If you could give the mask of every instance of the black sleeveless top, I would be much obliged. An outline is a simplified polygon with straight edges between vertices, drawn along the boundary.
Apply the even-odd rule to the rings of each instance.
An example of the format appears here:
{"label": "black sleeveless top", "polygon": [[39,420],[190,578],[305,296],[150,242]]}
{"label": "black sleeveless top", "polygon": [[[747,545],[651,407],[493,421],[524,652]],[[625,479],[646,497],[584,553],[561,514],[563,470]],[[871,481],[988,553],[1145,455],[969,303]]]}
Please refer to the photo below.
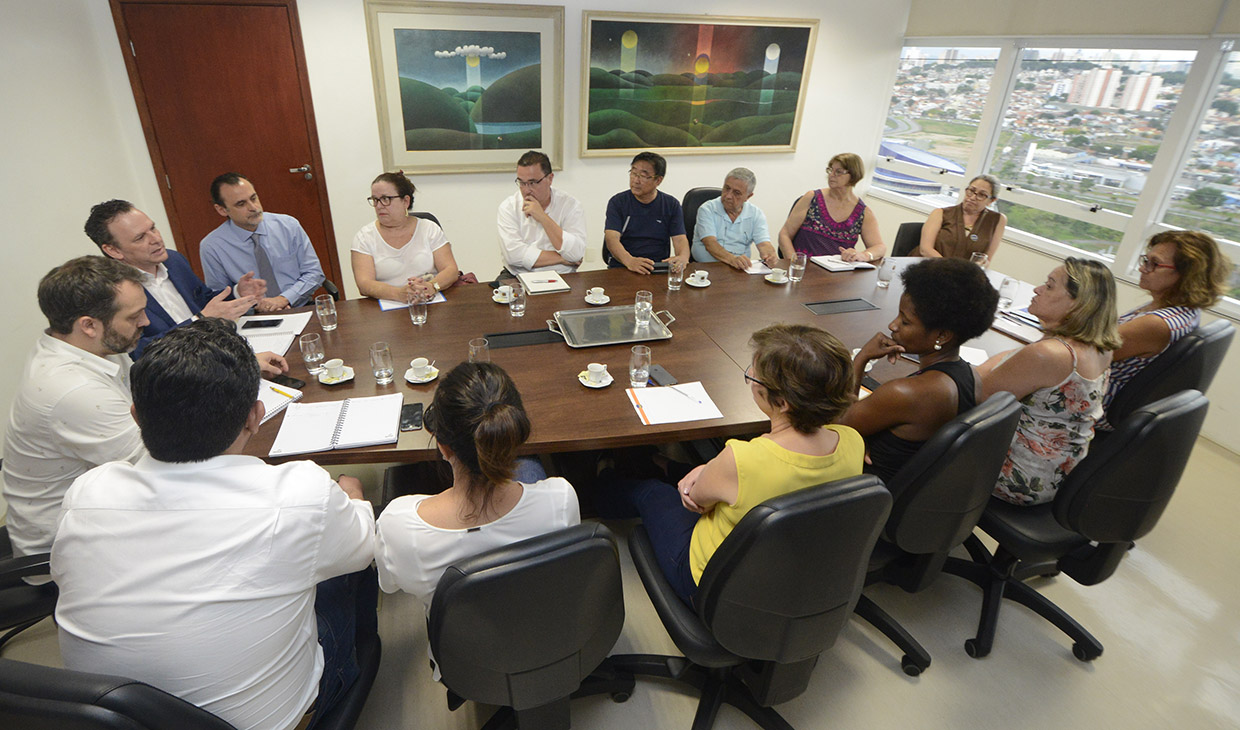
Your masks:
{"label": "black sleeveless top", "polygon": [[[866,437],[866,443],[872,463],[864,466],[864,473],[878,475],[886,484],[916,453],[926,441],[910,441],[895,435],[888,429]],[[958,403],[957,416],[966,412],[976,406],[974,370],[970,364],[962,359],[927,366],[907,377],[914,377],[928,371],[942,372],[950,377],[956,386]]]}

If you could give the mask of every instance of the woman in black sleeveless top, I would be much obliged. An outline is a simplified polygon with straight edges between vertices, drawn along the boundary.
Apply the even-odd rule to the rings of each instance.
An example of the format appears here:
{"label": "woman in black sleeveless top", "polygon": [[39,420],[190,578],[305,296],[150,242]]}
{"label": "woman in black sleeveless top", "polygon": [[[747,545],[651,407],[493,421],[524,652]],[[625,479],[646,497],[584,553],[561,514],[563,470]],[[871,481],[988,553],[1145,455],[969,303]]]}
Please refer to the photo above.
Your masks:
{"label": "woman in black sleeveless top", "polygon": [[859,388],[867,364],[884,356],[893,361],[901,352],[920,356],[921,370],[907,377],[890,381],[875,389],[870,396],[853,404],[839,422],[855,428],[865,438],[870,462],[864,470],[888,481],[917,451],[946,422],[974,407],[980,397],[980,380],[974,367],[959,358],[960,345],[985,332],[994,319],[998,296],[981,268],[965,260],[941,258],[927,260],[906,268],[901,277],[904,288],[897,317],[888,325],[891,334],[877,333],[853,359],[854,375]]}

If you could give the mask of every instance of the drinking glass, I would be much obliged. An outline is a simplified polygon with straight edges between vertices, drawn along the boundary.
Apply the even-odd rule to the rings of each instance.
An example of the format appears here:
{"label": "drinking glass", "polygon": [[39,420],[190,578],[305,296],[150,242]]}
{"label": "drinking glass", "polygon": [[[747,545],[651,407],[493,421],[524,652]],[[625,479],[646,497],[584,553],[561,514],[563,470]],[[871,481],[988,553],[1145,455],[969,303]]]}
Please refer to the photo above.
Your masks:
{"label": "drinking glass", "polygon": [[420,326],[426,323],[428,314],[428,304],[425,298],[418,293],[410,293],[408,298],[409,304],[408,310],[411,321],[415,326]]}
{"label": "drinking glass", "polygon": [[653,308],[652,303],[653,296],[651,292],[643,290],[636,293],[635,304],[635,319],[637,327],[642,328],[649,326]]}
{"label": "drinking glass", "polygon": [[469,340],[469,350],[468,361],[471,363],[490,362],[488,343],[486,338],[479,337]]}
{"label": "drinking glass", "polygon": [[519,318],[524,316],[526,310],[527,296],[524,288],[518,285],[514,285],[512,289],[512,294],[509,303],[509,307],[510,315],[515,318]]}
{"label": "drinking glass", "polygon": [[1005,277],[1000,285],[999,292],[998,307],[1003,310],[1009,309],[1012,305],[1019,285],[1017,280],[1009,277]]}
{"label": "drinking glass", "polygon": [[667,287],[669,291],[679,291],[682,286],[686,265],[682,262],[674,261],[669,264]]}
{"label": "drinking glass", "polygon": [[987,269],[989,264],[989,259],[987,254],[982,252],[973,252],[970,257],[970,262],[977,265],[983,269]]}
{"label": "drinking glass", "polygon": [[649,346],[637,345],[632,347],[632,351],[629,368],[631,388],[645,388],[649,379],[649,372],[651,361],[651,350]]}
{"label": "drinking glass", "polygon": [[808,254],[804,252],[797,252],[791,262],[788,274],[791,282],[796,283],[803,279],[808,259]]}
{"label": "drinking glass", "polygon": [[320,295],[315,298],[315,310],[320,324],[323,331],[334,331],[337,327],[337,313],[334,299],[329,294]]}
{"label": "drinking glass", "polygon": [[890,284],[895,272],[896,265],[894,261],[888,259],[883,261],[877,273],[877,286],[880,288],[887,288]]}
{"label": "drinking glass", "polygon": [[385,385],[393,382],[394,370],[394,364],[393,357],[387,342],[380,341],[373,344],[370,348],[370,357],[373,374],[378,385]]}
{"label": "drinking glass", "polygon": [[322,372],[324,368],[322,364],[325,358],[325,353],[321,336],[316,333],[308,333],[300,337],[299,344],[304,362],[307,368],[308,373],[316,376]]}

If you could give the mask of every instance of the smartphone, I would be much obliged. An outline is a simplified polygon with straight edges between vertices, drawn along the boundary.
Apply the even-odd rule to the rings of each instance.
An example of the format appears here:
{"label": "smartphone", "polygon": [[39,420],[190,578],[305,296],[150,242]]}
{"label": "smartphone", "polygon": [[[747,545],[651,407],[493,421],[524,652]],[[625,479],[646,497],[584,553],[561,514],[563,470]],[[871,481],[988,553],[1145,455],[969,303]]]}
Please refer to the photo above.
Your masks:
{"label": "smartphone", "polygon": [[281,374],[269,378],[270,381],[278,385],[282,385],[293,388],[300,389],[305,387],[306,383],[305,381],[290,377],[286,375]]}
{"label": "smartphone", "polygon": [[652,364],[649,369],[649,379],[657,385],[662,386],[667,386],[677,384],[678,380],[674,377],[664,368],[660,365],[656,364]]}
{"label": "smartphone", "polygon": [[267,328],[280,326],[282,319],[254,319],[246,321],[241,327],[242,330]]}
{"label": "smartphone", "polygon": [[400,426],[400,431],[416,431],[423,429],[423,409],[424,407],[422,403],[403,404],[401,411]]}

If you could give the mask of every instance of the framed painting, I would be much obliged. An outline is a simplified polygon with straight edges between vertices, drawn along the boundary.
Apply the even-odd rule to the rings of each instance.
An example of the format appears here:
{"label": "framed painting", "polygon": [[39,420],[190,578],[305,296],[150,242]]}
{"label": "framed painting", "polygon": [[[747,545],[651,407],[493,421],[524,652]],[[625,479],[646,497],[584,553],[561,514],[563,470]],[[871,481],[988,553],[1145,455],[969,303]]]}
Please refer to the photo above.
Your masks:
{"label": "framed painting", "polygon": [[665,154],[693,154],[795,151],[818,25],[818,20],[713,17],[614,13],[585,12],[583,24],[583,77],[587,86],[581,113],[581,156],[627,156],[645,148]]}
{"label": "framed painting", "polygon": [[366,12],[384,167],[415,173],[445,173],[511,171],[519,154],[528,149],[543,150],[560,170],[563,154],[563,6],[547,6],[366,0]]}

